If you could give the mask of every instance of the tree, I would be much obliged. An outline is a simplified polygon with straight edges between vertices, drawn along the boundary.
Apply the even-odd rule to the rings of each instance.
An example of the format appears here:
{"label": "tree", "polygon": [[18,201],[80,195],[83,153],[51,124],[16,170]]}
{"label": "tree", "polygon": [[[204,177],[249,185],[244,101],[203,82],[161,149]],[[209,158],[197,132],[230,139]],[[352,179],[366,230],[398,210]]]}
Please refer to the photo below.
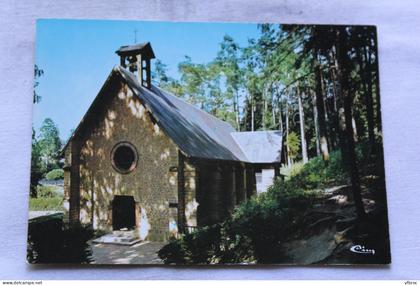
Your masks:
{"label": "tree", "polygon": [[323,93],[322,80],[322,68],[318,60],[318,52],[316,48],[314,48],[313,53],[313,67],[315,70],[315,83],[316,81],[315,93],[318,123],[319,137],[320,148],[324,162],[329,160],[329,152],[327,136],[327,131],[325,119],[324,97]]}
{"label": "tree", "polygon": [[30,184],[30,195],[33,199],[37,197],[37,186],[39,181],[43,176],[45,172],[41,164],[40,147],[38,142],[36,139],[36,134],[34,129],[32,129],[32,144],[31,163]]}
{"label": "tree", "polygon": [[[347,90],[344,90],[342,69],[338,57],[338,48],[337,27],[310,25],[306,26],[263,24],[258,26],[260,33],[256,38],[248,40],[246,45],[239,47],[234,38],[227,35],[223,37],[218,51],[213,60],[206,63],[194,63],[188,55],[178,66],[181,77],[179,81],[166,77],[166,67],[162,62],[157,63],[155,74],[158,82],[163,82],[164,88],[179,96],[183,96],[190,102],[221,119],[231,123],[234,128],[246,131],[269,130],[283,130],[286,138],[293,132],[300,135],[300,149],[302,153],[295,157],[301,157],[304,162],[308,161],[310,156],[321,155],[324,161],[329,161],[330,151],[341,150],[345,162],[349,159],[347,148],[346,128],[342,128],[346,123],[345,114],[349,113],[344,102],[348,92],[352,92],[350,104],[354,144],[368,140],[371,146],[380,136],[380,123],[377,119],[380,110],[378,94],[379,88],[377,72],[377,46],[374,29],[367,27],[348,27],[347,44],[348,53]],[[289,148],[286,142],[284,154],[288,156]],[[293,159],[285,157],[292,163]],[[295,120],[299,114],[299,121]]]}
{"label": "tree", "polygon": [[216,63],[220,66],[220,70],[226,78],[226,97],[232,98],[233,111],[235,114],[235,128],[240,131],[240,115],[239,94],[243,79],[242,78],[243,75],[239,65],[240,65],[240,59],[238,54],[240,50],[239,45],[234,41],[232,37],[225,35],[222,42],[220,44],[220,50],[217,55],[216,59]]}
{"label": "tree", "polygon": [[288,146],[288,156],[293,163],[294,160],[297,156],[299,152],[299,144],[300,144],[298,135],[294,132],[290,132],[287,138],[286,142]]}
{"label": "tree", "polygon": [[313,118],[315,134],[315,141],[316,153],[318,157],[321,153],[320,148],[320,143],[319,126],[318,113],[317,109],[316,100],[316,96],[314,92],[313,92],[312,96],[313,112]]}
{"label": "tree", "polygon": [[185,60],[178,65],[178,69],[181,74],[181,78],[180,83],[183,87],[183,90],[187,101],[204,109],[206,108],[207,99],[206,96],[206,92],[207,72],[205,64],[195,64],[189,56],[185,56]]}
{"label": "tree", "polygon": [[302,94],[300,91],[299,87],[298,85],[297,92],[298,102],[299,116],[300,126],[301,142],[302,158],[304,163],[306,163],[308,162],[308,158],[306,142],[305,133],[305,122],[303,106],[302,101]]}
{"label": "tree", "polygon": [[161,60],[157,59],[156,58],[153,74],[152,72],[152,76],[154,80],[159,87],[163,88],[168,84],[170,80],[166,73],[167,73],[167,65],[162,62]]}
{"label": "tree", "polygon": [[184,97],[185,95],[185,93],[183,85],[177,80],[172,80],[163,88],[165,89],[169,92],[179,97]]}
{"label": "tree", "polygon": [[357,214],[359,219],[363,219],[366,215],[362,201],[360,181],[356,159],[353,125],[352,107],[353,101],[352,91],[350,85],[351,59],[350,59],[348,43],[349,41],[348,32],[345,27],[340,27],[337,29],[338,49],[337,51],[338,55],[338,64],[341,71],[341,77],[342,93],[344,104],[345,128],[345,132],[347,144],[347,149],[349,164],[349,170],[351,178],[352,188]]}
{"label": "tree", "polygon": [[36,88],[39,84],[38,78],[42,76],[44,73],[45,72],[41,69],[36,65],[35,64],[34,71],[34,82],[33,99],[33,103],[39,103],[41,100],[41,96],[36,92]]}
{"label": "tree", "polygon": [[260,96],[259,91],[259,78],[256,72],[258,59],[257,56],[256,47],[255,49],[256,44],[254,40],[249,40],[248,47],[243,48],[242,51],[241,59],[243,63],[243,70],[245,94],[244,106],[245,112],[245,116],[243,120],[243,126],[241,129],[249,131],[255,131],[258,127],[258,116],[256,116],[257,110],[257,103]]}
{"label": "tree", "polygon": [[37,144],[39,148],[39,152],[41,164],[43,169],[47,172],[55,168],[59,168],[59,152],[61,148],[61,142],[59,136],[59,132],[58,128],[55,124],[52,119],[48,118],[43,121],[38,138]]}
{"label": "tree", "polygon": [[184,87],[179,81],[174,79],[167,75],[167,69],[168,71],[167,65],[162,62],[162,61],[157,59],[155,63],[155,67],[153,72],[152,73],[153,80],[156,85],[161,88],[179,97],[183,97],[185,96],[185,92]]}
{"label": "tree", "polygon": [[368,134],[368,138],[371,149],[375,147],[374,114],[373,91],[373,81],[372,58],[372,38],[369,27],[354,27],[351,36],[352,41],[356,42],[356,47],[355,47],[358,66],[359,66],[360,74],[359,78],[362,89],[363,96],[366,113],[366,119]]}
{"label": "tree", "polygon": [[[30,185],[30,195],[33,199],[37,197],[37,187],[39,180],[43,177],[44,171],[40,162],[40,147],[36,138],[36,134],[34,129],[32,129],[32,133],[31,162]],[[34,69],[33,103],[35,104],[41,102],[41,96],[36,92],[36,88],[39,84],[38,78],[44,74],[44,71],[35,64]]]}

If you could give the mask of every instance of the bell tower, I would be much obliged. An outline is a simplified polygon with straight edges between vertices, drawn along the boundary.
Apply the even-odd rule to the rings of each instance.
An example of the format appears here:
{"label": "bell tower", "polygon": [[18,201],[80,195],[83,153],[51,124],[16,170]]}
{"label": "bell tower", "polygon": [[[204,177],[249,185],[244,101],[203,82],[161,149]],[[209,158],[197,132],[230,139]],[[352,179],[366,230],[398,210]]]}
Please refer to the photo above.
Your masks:
{"label": "bell tower", "polygon": [[142,86],[151,89],[151,59],[154,59],[155,57],[153,50],[149,42],[146,43],[138,44],[127,46],[123,46],[119,48],[116,52],[120,57],[120,65],[124,68],[128,69],[131,73],[137,73],[138,79]]}

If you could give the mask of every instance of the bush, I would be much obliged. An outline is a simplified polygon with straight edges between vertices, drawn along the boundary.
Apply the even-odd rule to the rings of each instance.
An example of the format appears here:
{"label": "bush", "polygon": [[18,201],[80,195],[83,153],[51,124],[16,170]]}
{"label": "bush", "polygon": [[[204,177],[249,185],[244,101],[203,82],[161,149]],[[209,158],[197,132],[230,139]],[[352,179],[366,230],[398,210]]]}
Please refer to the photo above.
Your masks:
{"label": "bush", "polygon": [[320,189],[340,183],[347,183],[348,176],[339,151],[330,152],[330,160],[326,163],[319,157],[313,158],[307,164],[298,163],[285,171],[290,174],[286,181],[276,180],[267,192],[254,196],[237,207],[229,218],[222,223],[199,229],[195,232],[182,235],[179,239],[174,239],[159,251],[159,257],[166,263],[196,264],[201,263],[221,264],[228,263],[281,263],[284,259],[282,246],[285,241],[304,232],[307,227],[307,212],[311,210],[312,206],[316,200],[322,197]]}
{"label": "bush", "polygon": [[40,198],[48,198],[59,197],[63,197],[62,188],[50,185],[39,185],[37,188],[37,197]]}
{"label": "bush", "polygon": [[217,224],[212,226],[202,228],[194,232],[183,235],[181,238],[171,240],[168,245],[164,246],[159,252],[159,257],[164,258],[166,263],[175,264],[186,264],[190,263],[199,264],[209,264],[212,256],[218,256],[220,250],[219,246],[221,239],[221,226]]}
{"label": "bush", "polygon": [[284,182],[277,180],[267,192],[253,197],[236,208],[231,217],[222,223],[199,229],[195,232],[182,235],[179,239],[173,240],[159,251],[159,257],[167,263],[199,264],[252,263],[270,263],[279,262],[282,258],[281,244],[300,224],[300,220],[311,201],[312,193],[301,190],[295,190],[285,186]]}
{"label": "bush", "polygon": [[74,263],[78,264],[85,263],[89,263],[92,261],[90,248],[87,242],[93,237],[93,231],[88,228],[69,228],[63,225],[62,218],[55,218],[40,222],[29,223],[28,232],[28,236],[27,259],[29,263]]}
{"label": "bush", "polygon": [[64,171],[61,169],[54,169],[52,170],[45,175],[47,176],[45,176],[47,180],[56,180],[63,179],[64,177]]}
{"label": "bush", "polygon": [[347,183],[348,176],[346,168],[343,164],[340,151],[335,151],[330,153],[330,158],[328,162],[324,162],[321,157],[317,157],[310,159],[308,163],[305,164],[299,163],[294,164],[289,171],[288,169],[289,174],[288,185],[298,189],[305,189],[309,190],[314,189],[319,189],[328,187],[334,184],[341,183],[343,184]]}

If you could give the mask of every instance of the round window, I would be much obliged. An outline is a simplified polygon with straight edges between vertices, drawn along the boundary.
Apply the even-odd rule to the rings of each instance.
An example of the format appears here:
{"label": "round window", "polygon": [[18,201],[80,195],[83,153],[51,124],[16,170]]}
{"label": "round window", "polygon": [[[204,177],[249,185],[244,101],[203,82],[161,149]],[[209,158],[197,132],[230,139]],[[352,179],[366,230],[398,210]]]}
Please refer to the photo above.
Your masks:
{"label": "round window", "polygon": [[116,145],[113,149],[111,153],[111,158],[112,164],[115,169],[116,170],[121,173],[128,173],[135,169],[137,162],[138,157],[137,156],[137,152],[134,146],[127,142],[121,142]]}

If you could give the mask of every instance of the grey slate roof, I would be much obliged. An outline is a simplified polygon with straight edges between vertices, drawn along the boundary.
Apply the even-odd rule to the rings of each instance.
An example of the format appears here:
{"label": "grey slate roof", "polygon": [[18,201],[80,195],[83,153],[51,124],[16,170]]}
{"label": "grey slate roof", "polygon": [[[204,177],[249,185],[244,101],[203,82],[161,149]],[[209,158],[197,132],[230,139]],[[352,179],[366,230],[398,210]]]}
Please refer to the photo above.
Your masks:
{"label": "grey slate roof", "polygon": [[[245,132],[236,132],[231,125],[211,115],[173,95],[159,88],[152,85],[151,90],[142,86],[135,75],[122,67],[118,66],[113,69],[104,86],[110,82],[110,78],[119,74],[122,78],[128,84],[144,106],[148,109],[161,128],[173,141],[186,156],[200,158],[247,162],[252,163],[267,163],[280,162],[282,141],[280,132],[271,131]],[[72,137],[74,137],[84,123],[85,119],[82,120]],[[93,110],[97,97],[85,117]],[[102,96],[99,92],[98,97]],[[63,150],[67,147],[67,143]]]}
{"label": "grey slate roof", "polygon": [[240,161],[247,161],[246,157],[230,134],[235,130],[227,123],[222,121],[192,105],[161,89],[154,86],[150,90],[141,86],[134,74],[120,67],[116,67],[128,84],[153,115],[160,126],[166,133],[178,146],[186,155],[193,157],[212,159]]}
{"label": "grey slate roof", "polygon": [[249,162],[256,163],[266,163],[281,162],[282,138],[281,131],[258,131],[256,132],[235,132],[231,133],[231,134],[235,141],[240,147],[245,154]]}

